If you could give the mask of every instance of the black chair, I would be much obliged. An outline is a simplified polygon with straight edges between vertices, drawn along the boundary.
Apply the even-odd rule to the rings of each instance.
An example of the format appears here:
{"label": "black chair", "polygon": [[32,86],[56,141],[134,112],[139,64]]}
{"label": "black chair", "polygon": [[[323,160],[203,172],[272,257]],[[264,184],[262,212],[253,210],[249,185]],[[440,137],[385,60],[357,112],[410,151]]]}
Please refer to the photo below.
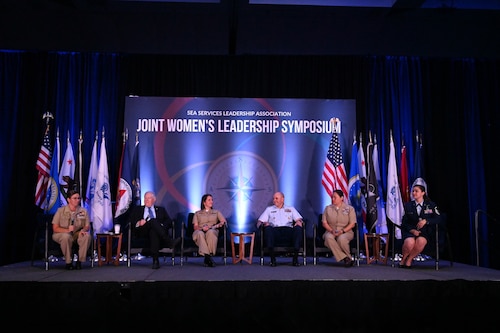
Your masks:
{"label": "black chair", "polygon": [[[34,266],[36,252],[43,248],[43,259],[45,267],[45,270],[49,270],[50,262],[52,262],[53,258],[62,257],[63,255],[59,244],[52,239],[53,230],[52,227],[52,221],[54,214],[42,213],[37,215],[37,228],[34,234],[31,262],[31,266]],[[89,249],[88,257],[89,255],[92,268],[94,265],[94,240],[92,240]],[[73,253],[78,253],[78,244],[73,244]],[[90,234],[93,235],[93,223],[90,221]]]}
{"label": "black chair", "polygon": [[[447,216],[445,213],[441,213],[441,216],[438,224],[433,224],[428,226],[434,229],[433,232],[434,237],[431,239],[429,241],[424,249],[421,254],[422,255],[434,258],[435,270],[439,270],[440,266],[440,259],[446,247],[448,251],[450,266],[453,266],[453,258],[449,234],[446,225],[447,220]],[[399,226],[393,223],[392,242],[393,264],[391,265],[395,266],[396,258],[396,254],[395,245],[396,241],[395,238],[396,228],[400,228]]]}
{"label": "black chair", "polygon": [[[322,237],[326,230],[323,226],[322,221],[322,214],[319,214],[317,224],[313,224],[313,265],[316,265],[319,261],[320,254],[323,254],[324,257],[330,257],[332,254],[331,250],[328,247],[324,246],[324,241]],[[356,223],[353,229],[354,234],[354,238],[350,243],[350,250],[352,257],[353,255],[357,266],[361,265],[360,264],[360,245],[359,236],[358,223]]]}
{"label": "black chair", "polygon": [[[191,253],[192,256],[198,256],[198,247],[194,241],[192,235],[194,230],[193,221],[194,213],[189,213],[187,219],[187,223],[182,223],[181,238],[181,257],[180,261],[182,266],[188,259],[187,253]],[[227,265],[227,249],[228,227],[226,222],[222,228],[222,232],[219,232],[219,236],[216,255],[219,254],[222,256],[224,266]]]}
{"label": "black chair", "polygon": [[[274,253],[289,257],[293,256],[295,250],[291,244],[280,243],[276,243],[274,249]],[[264,256],[270,253],[269,249],[265,243],[264,230],[265,230],[263,225],[260,225],[259,229],[260,239],[260,265],[264,265]],[[302,246],[299,250],[298,255],[302,257],[303,265],[307,265],[306,236],[306,228],[307,220],[303,218],[303,226],[302,231],[303,235]]]}
{"label": "black chair", "polygon": [[[143,235],[139,235],[133,231],[133,228],[130,222],[126,224],[127,232],[127,266],[130,267],[131,265],[133,255],[134,256],[141,255],[146,257],[151,255],[151,252],[149,248],[149,238]],[[165,246],[160,248],[159,252],[163,257],[165,263],[167,257],[170,257],[172,266],[176,265],[175,264],[175,258],[176,250]],[[180,236],[175,231],[180,229],[176,227],[177,221],[173,218],[169,230],[169,234],[173,240]]]}

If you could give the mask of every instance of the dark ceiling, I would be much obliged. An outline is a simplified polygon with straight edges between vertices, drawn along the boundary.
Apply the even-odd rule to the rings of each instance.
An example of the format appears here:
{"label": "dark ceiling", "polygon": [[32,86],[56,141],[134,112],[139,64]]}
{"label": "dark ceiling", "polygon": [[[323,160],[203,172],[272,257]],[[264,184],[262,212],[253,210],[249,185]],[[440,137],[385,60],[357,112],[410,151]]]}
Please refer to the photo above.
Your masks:
{"label": "dark ceiling", "polygon": [[0,50],[83,51],[153,54],[214,54],[221,55],[260,54],[334,55],[411,55],[441,57],[481,57],[498,58],[500,54],[500,0],[442,0],[363,0],[201,0],[185,1],[75,0],[0,0]]}

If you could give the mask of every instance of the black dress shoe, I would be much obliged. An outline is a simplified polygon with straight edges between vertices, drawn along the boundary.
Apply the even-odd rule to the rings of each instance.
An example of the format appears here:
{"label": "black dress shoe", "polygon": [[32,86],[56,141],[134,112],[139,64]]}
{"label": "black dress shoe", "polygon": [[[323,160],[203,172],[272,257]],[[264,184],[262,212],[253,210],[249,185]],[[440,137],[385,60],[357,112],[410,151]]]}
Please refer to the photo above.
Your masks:
{"label": "black dress shoe", "polygon": [[155,258],[157,259],[153,258],[153,262],[152,269],[158,269],[160,268],[159,259]]}
{"label": "black dress shoe", "polygon": [[82,262],[78,261],[76,263],[76,270],[81,270],[82,268],[81,263]]}
{"label": "black dress shoe", "polygon": [[65,269],[68,270],[73,270],[74,268],[72,264],[73,263],[68,263],[67,265],[66,263]]}
{"label": "black dress shoe", "polygon": [[344,267],[352,267],[354,262],[353,261],[349,256],[345,258],[344,259]]}
{"label": "black dress shoe", "polygon": [[210,255],[206,254],[208,255],[205,255],[204,260],[204,266],[207,267],[214,267],[216,266],[215,263]]}

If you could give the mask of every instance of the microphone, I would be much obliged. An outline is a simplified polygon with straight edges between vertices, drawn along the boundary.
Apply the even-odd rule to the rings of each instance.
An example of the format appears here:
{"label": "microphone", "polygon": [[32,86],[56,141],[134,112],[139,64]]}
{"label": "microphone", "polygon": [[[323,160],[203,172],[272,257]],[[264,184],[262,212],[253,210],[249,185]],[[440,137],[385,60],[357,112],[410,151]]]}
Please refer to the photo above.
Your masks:
{"label": "microphone", "polygon": [[[73,211],[71,214],[71,218],[70,225],[73,226],[74,226],[75,218],[75,214]],[[74,231],[69,232],[72,234],[73,234]]]}

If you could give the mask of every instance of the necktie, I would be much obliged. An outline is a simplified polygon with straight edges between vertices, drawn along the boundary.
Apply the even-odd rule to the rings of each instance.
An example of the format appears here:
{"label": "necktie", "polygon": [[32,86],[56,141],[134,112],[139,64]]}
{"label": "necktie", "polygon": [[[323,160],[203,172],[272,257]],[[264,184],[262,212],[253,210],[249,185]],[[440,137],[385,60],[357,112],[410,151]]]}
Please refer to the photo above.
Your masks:
{"label": "necktie", "polygon": [[416,210],[417,208],[417,214],[420,215],[422,207],[421,204],[417,204]]}
{"label": "necktie", "polygon": [[154,214],[152,208],[150,207],[148,207],[148,210],[149,218],[152,219],[154,218]]}

